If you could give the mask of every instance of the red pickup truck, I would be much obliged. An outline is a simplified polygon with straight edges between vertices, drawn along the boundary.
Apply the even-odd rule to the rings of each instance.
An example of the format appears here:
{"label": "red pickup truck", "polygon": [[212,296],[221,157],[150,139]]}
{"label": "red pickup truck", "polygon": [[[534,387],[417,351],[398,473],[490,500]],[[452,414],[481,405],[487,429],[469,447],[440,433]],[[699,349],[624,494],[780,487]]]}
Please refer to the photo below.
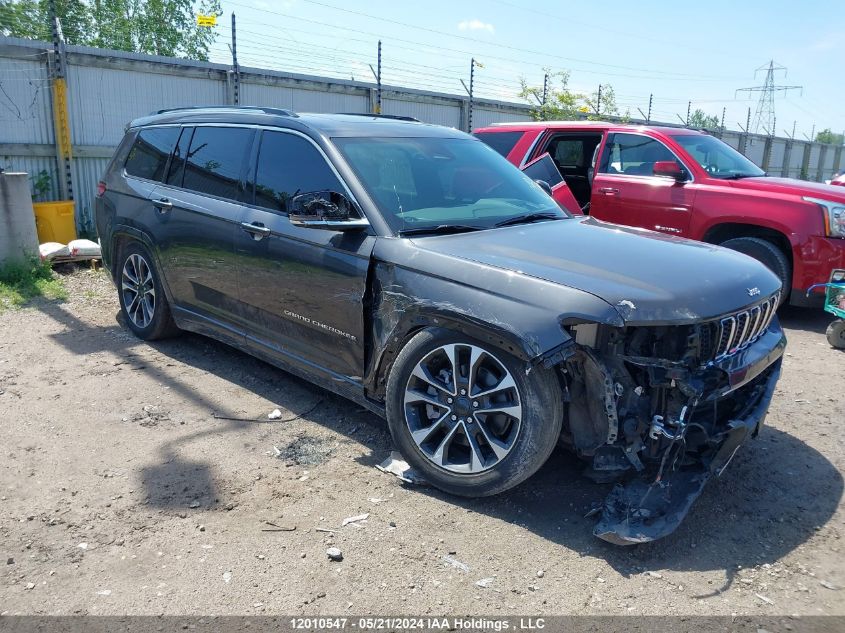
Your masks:
{"label": "red pickup truck", "polygon": [[528,122],[497,125],[476,130],[474,134],[534,178],[548,182],[557,201],[573,213],[584,213],[609,222],[646,228],[728,247],[754,257],[774,271],[782,279],[785,299],[796,305],[814,305],[823,299],[823,293],[805,297],[805,290],[813,284],[827,281],[834,269],[845,269],[845,188],[770,176],[728,145],[707,133],[679,128],[614,124],[606,122]]}

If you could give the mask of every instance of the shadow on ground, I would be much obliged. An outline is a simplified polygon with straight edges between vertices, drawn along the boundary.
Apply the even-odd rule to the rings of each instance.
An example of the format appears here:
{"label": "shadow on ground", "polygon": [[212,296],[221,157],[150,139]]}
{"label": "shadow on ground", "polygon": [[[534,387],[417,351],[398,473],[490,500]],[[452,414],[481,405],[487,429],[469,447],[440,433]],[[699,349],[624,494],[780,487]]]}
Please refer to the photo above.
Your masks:
{"label": "shadow on ground", "polygon": [[834,317],[820,308],[802,308],[791,306],[785,306],[778,311],[778,317],[782,326],[786,328],[805,331],[820,334],[824,336],[826,329]]}
{"label": "shadow on ground", "polygon": [[[823,455],[788,433],[766,426],[758,439],[745,445],[721,479],[712,481],[677,532],[659,542],[628,548],[608,545],[592,536],[595,519],[583,516],[610,491],[610,486],[593,484],[581,476],[582,463],[560,449],[535,476],[509,493],[486,499],[461,499],[422,486],[417,491],[461,508],[519,525],[541,537],[591,557],[601,558],[625,576],[656,568],[678,570],[726,570],[729,585],[737,568],[774,562],[803,543],[835,513],[843,493],[843,477]],[[371,452],[357,460],[368,469],[387,455],[392,445],[384,422],[356,405],[223,344],[188,333],[180,338],[152,343],[151,347],[169,358],[212,374],[330,429],[364,444]],[[209,465],[181,460],[177,449],[206,435],[236,432],[251,424],[273,424],[251,420],[220,420],[204,429],[161,446],[161,463],[140,475],[151,504],[168,508],[183,507],[200,497],[204,506],[222,505]],[[75,354],[107,350],[119,356],[142,344],[118,324],[104,328],[87,325],[58,304],[44,304],[40,309],[66,326],[68,331],[53,338]],[[210,417],[214,414],[245,418],[244,412],[221,411],[201,393],[156,367],[144,369]],[[814,315],[796,315],[806,329],[816,328]]]}

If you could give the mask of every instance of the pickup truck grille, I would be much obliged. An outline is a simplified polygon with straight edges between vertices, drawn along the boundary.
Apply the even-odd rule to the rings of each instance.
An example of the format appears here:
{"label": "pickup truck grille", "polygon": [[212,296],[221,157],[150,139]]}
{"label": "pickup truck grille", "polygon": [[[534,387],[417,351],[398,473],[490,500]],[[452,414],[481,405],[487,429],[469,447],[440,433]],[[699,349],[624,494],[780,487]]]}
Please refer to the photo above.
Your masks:
{"label": "pickup truck grille", "polygon": [[744,349],[758,339],[768,328],[776,312],[779,303],[780,293],[776,293],[761,303],[746,310],[735,313],[711,324],[712,339],[715,343],[715,349],[712,348],[711,357],[715,360],[720,360]]}

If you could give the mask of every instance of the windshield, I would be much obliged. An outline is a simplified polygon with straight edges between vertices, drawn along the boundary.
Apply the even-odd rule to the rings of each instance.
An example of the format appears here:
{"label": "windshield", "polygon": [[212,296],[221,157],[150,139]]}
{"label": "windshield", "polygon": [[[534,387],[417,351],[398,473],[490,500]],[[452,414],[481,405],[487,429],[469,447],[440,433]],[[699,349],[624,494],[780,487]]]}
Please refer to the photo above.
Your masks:
{"label": "windshield", "polygon": [[766,176],[765,172],[744,156],[720,140],[708,135],[690,134],[683,135],[673,135],[673,139],[686,150],[695,161],[711,176],[717,178],[737,178]]}
{"label": "windshield", "polygon": [[[539,186],[487,145],[477,140],[458,138],[368,138],[338,138],[333,140],[359,178],[393,231],[421,233],[428,227],[445,233],[451,225],[458,230],[484,229],[525,216],[527,221],[569,218]],[[538,218],[537,213],[549,214]]]}

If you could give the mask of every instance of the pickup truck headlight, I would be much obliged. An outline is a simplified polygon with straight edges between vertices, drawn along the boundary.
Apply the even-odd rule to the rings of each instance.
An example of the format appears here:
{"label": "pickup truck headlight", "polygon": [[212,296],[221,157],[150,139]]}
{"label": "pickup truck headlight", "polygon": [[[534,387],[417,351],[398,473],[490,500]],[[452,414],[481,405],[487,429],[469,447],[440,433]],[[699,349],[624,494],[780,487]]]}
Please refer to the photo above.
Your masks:
{"label": "pickup truck headlight", "polygon": [[845,203],[831,201],[809,197],[803,197],[803,200],[819,205],[823,209],[826,235],[829,237],[845,238]]}

